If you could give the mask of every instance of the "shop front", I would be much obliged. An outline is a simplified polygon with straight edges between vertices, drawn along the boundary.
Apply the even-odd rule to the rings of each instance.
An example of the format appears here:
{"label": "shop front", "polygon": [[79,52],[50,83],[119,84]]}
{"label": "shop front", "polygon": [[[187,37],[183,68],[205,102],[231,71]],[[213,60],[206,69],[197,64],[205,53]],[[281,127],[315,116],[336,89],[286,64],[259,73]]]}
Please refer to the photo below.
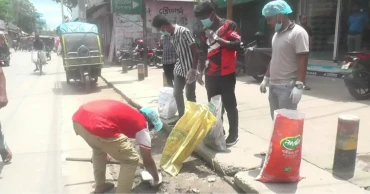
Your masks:
{"label": "shop front", "polygon": [[[355,3],[361,3],[361,11],[365,14],[369,14],[369,10],[370,0],[301,0],[299,14],[305,14],[308,18],[308,26],[312,29],[313,33],[310,57],[310,64],[319,65],[335,64],[343,60],[348,50],[347,39],[349,29],[348,21],[349,17],[352,13],[352,5]],[[370,32],[369,23],[365,27],[362,38],[362,51],[370,50]]]}

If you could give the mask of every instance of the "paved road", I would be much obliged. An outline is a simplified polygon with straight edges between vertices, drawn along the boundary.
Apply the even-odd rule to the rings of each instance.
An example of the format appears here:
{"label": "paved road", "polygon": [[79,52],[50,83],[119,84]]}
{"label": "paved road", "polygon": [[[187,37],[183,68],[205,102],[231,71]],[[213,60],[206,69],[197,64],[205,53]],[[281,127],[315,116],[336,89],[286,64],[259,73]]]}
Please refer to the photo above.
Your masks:
{"label": "paved road", "polygon": [[65,75],[61,59],[56,54],[44,69],[45,74],[41,76],[33,72],[34,67],[30,60],[30,52],[17,52],[12,55],[11,67],[3,67],[7,80],[7,87],[9,102],[8,106],[0,111],[0,116],[5,134],[5,138],[14,154],[13,162],[9,165],[0,164],[0,193],[4,194],[17,193],[65,193],[69,191],[91,191],[92,177],[91,165],[84,163],[64,162],[64,157],[69,156],[89,157],[91,152],[84,142],[73,134],[73,130],[71,126],[71,116],[79,105],[88,101],[101,98],[121,99],[114,91],[106,86],[103,82],[99,80],[97,89],[92,94],[83,94],[78,86],[68,86],[65,81]]}

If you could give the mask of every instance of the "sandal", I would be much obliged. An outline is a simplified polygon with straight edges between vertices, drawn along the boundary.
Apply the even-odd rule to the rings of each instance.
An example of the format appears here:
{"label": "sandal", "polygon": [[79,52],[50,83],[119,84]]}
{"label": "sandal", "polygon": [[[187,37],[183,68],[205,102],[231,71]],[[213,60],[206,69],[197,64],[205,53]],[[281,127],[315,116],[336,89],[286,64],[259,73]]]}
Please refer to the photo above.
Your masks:
{"label": "sandal", "polygon": [[4,163],[9,163],[12,159],[12,153],[7,147],[5,150],[1,151],[1,152],[0,154],[2,159]]}

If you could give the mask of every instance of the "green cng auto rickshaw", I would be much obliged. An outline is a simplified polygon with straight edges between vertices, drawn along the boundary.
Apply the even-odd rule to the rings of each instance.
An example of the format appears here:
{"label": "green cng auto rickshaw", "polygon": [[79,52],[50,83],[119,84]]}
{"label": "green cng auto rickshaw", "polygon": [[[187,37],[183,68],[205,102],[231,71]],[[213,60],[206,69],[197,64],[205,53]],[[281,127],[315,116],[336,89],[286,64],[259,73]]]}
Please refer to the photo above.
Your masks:
{"label": "green cng auto rickshaw", "polygon": [[99,35],[98,34],[97,26],[93,24],[86,23],[80,22],[69,22],[61,25],[57,28],[57,32],[60,36],[62,49],[63,64],[66,72],[66,76],[67,82],[69,85],[71,80],[78,81],[84,84],[86,91],[89,92],[91,88],[92,84],[96,83],[101,73],[101,69],[103,65],[103,58]]}

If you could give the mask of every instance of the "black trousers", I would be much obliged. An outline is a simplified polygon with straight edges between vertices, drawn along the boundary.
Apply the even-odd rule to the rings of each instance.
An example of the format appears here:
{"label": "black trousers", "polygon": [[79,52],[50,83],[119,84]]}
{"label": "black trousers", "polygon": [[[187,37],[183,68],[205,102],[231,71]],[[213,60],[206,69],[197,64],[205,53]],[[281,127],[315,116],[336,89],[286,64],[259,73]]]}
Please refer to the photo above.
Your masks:
{"label": "black trousers", "polygon": [[237,103],[235,93],[236,78],[234,73],[229,75],[221,76],[210,76],[206,75],[205,78],[205,86],[207,91],[208,101],[213,97],[217,95],[221,95],[223,106],[222,113],[223,115],[225,108],[226,110],[229,122],[229,135],[233,136],[238,137],[238,114]]}
{"label": "black trousers", "polygon": [[185,110],[185,104],[184,102],[183,91],[185,87],[187,101],[196,102],[196,96],[195,92],[196,86],[196,82],[189,84],[186,83],[186,78],[178,75],[175,75],[174,82],[174,95],[177,105],[179,116],[180,119],[183,115]]}
{"label": "black trousers", "polygon": [[168,86],[173,87],[174,85],[174,72],[173,74],[175,63],[172,64],[163,64],[163,70],[167,80]]}

